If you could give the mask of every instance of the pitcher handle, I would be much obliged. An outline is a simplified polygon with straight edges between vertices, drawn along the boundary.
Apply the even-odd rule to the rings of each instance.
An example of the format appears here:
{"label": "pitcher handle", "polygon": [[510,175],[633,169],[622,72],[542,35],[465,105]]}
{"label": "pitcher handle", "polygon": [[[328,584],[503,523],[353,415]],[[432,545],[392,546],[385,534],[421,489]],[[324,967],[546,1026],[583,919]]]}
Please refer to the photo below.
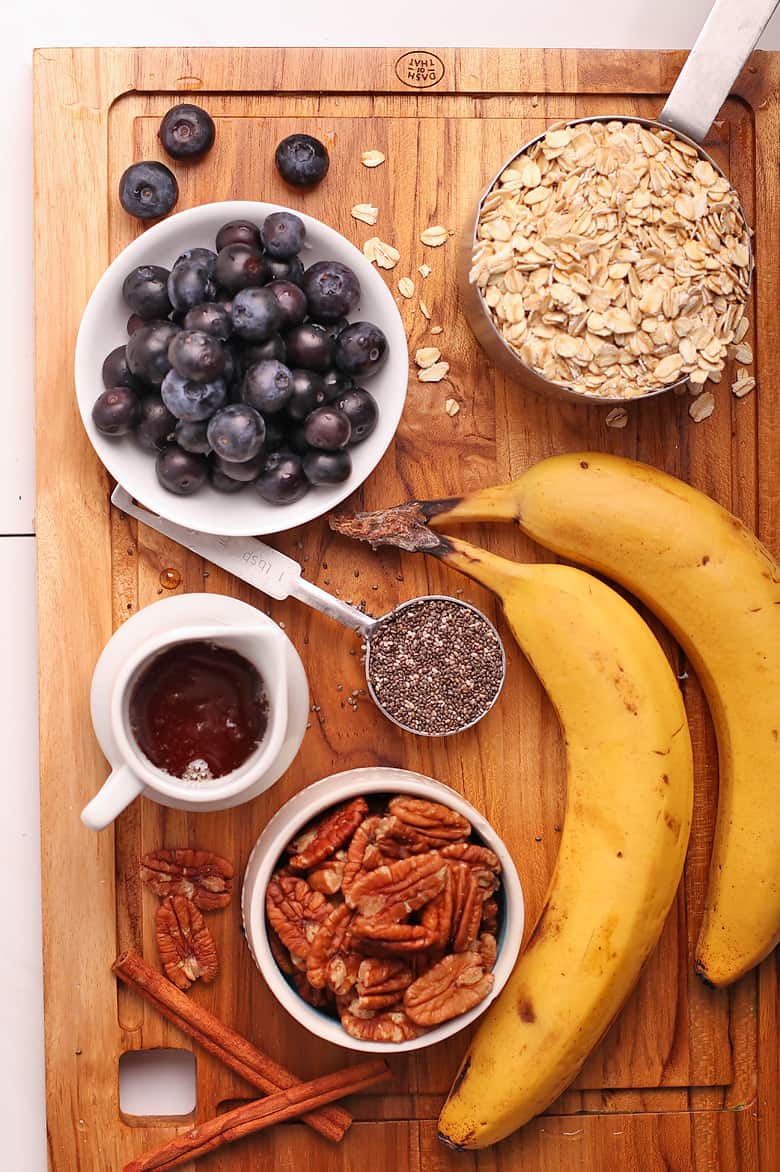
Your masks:
{"label": "pitcher handle", "polygon": [[87,828],[98,831],[106,827],[146,788],[142,784],[126,764],[112,772],[98,792],[84,808],[81,813],[81,821]]}

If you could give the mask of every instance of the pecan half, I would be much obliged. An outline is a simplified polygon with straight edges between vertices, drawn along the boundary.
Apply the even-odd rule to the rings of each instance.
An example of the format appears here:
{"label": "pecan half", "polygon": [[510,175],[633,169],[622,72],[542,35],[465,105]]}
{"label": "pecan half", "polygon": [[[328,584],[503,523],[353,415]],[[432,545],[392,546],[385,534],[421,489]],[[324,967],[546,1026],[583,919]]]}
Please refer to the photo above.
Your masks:
{"label": "pecan half", "polygon": [[[377,827],[382,819],[376,815],[372,815],[364,820],[355,832],[347,849],[347,856],[342,881],[342,891],[346,894],[360,874],[373,868],[366,861],[366,853],[374,844],[374,835]],[[375,851],[375,865],[381,865],[381,856]]]}
{"label": "pecan half", "polygon": [[403,796],[399,796],[389,801],[388,811],[400,820],[437,844],[443,845],[447,842],[455,842],[467,839],[471,832],[471,825],[464,816],[440,803]]}
{"label": "pecan half", "polygon": [[345,996],[350,994],[356,983],[361,959],[360,955],[350,952],[345,955],[340,953],[330,959],[326,968],[326,985],[336,996]]}
{"label": "pecan half", "polygon": [[453,952],[465,952],[477,937],[481,920],[484,897],[474,870],[465,863],[457,863],[452,867],[453,885],[453,910],[451,937]]}
{"label": "pecan half", "polygon": [[161,898],[176,895],[182,895],[188,898],[201,910],[215,910],[226,906],[230,901],[232,892],[234,869],[229,861],[209,851],[186,849],[160,849],[146,854],[141,859],[140,878]]}
{"label": "pecan half", "polygon": [[163,900],[156,912],[156,940],[159,953],[166,975],[180,990],[187,990],[199,977],[207,984],[215,979],[218,969],[218,960],[215,942],[204,922],[203,915],[191,900],[182,895],[174,895]]}
{"label": "pecan half", "polygon": [[371,994],[386,994],[404,991],[413,980],[412,970],[407,963],[401,960],[374,958],[366,958],[361,961],[358,971],[356,989],[360,996]]}
{"label": "pecan half", "polygon": [[306,975],[311,985],[316,988],[325,988],[327,981],[327,967],[330,960],[338,954],[348,951],[347,939],[354,912],[344,903],[332,908],[313,938],[306,959]]}
{"label": "pecan half", "polygon": [[345,894],[346,902],[363,916],[396,922],[403,919],[426,904],[442,890],[448,869],[448,865],[437,852],[431,851],[424,855],[414,855],[389,865],[384,865],[356,879]]}
{"label": "pecan half", "polygon": [[377,922],[367,917],[358,916],[352,923],[352,946],[360,953],[370,956],[391,956],[424,951],[435,943],[433,931],[421,924]]}
{"label": "pecan half", "polygon": [[442,856],[457,862],[462,862],[488,869],[496,874],[500,873],[501,865],[497,855],[488,848],[471,842],[459,842],[441,846],[440,851]]}
{"label": "pecan half", "polygon": [[348,1009],[342,1009],[340,1019],[343,1027],[348,1034],[356,1039],[383,1042],[398,1043],[416,1038],[421,1032],[410,1020],[405,1012],[398,1010],[391,1010],[369,1018],[360,1018],[350,1013]]}
{"label": "pecan half", "polygon": [[338,808],[314,827],[314,835],[304,848],[289,859],[289,864],[295,871],[303,871],[316,866],[328,858],[347,842],[363,820],[368,811],[367,804],[363,798],[358,798]]}
{"label": "pecan half", "polygon": [[346,850],[339,850],[329,859],[325,861],[318,867],[310,871],[307,876],[307,880],[313,889],[327,895],[334,895],[341,889],[346,863]]}
{"label": "pecan half", "polygon": [[404,1009],[412,1022],[421,1027],[433,1026],[449,1020],[479,1004],[492,988],[495,979],[491,972],[485,972],[481,957],[475,952],[470,951],[446,956],[435,966],[409,986],[404,995]]}
{"label": "pecan half", "polygon": [[411,826],[405,823],[394,815],[389,815],[382,818],[376,829],[375,837],[380,850],[388,859],[394,859],[405,858],[412,854],[423,853],[431,849],[431,840]]}
{"label": "pecan half", "polygon": [[448,868],[443,890],[423,908],[420,918],[422,924],[431,929],[434,934],[436,944],[445,949],[449,943],[453,928],[454,902],[454,881],[452,868]]}
{"label": "pecan half", "polygon": [[266,893],[266,913],[271,927],[275,930],[282,942],[289,949],[294,965],[297,958],[306,958],[313,940],[319,928],[330,912],[330,906],[322,893],[313,891],[304,878],[283,877],[278,879],[272,878],[268,885]]}
{"label": "pecan half", "polygon": [[357,1017],[373,1017],[379,1012],[395,1006],[400,1006],[404,990],[383,994],[371,993],[354,997],[348,1006],[348,1011]]}
{"label": "pecan half", "polygon": [[491,897],[484,901],[482,911],[482,916],[480,924],[480,930],[484,932],[495,934],[498,926],[498,904],[496,899]]}
{"label": "pecan half", "polygon": [[292,976],[296,970],[291,958],[288,950],[282,943],[277,934],[269,925],[267,931],[269,948],[275,961],[281,972],[288,976]]}
{"label": "pecan half", "polygon": [[476,950],[479,954],[484,968],[489,971],[494,967],[497,957],[497,942],[495,936],[490,933],[482,933],[479,937],[476,946]]}

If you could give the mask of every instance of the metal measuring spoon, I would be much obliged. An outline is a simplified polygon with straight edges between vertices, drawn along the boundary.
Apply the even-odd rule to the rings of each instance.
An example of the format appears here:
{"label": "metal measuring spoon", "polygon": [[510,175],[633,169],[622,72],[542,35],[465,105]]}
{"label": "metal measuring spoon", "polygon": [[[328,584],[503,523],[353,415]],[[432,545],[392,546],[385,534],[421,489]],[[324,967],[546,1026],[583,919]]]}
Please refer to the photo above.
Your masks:
{"label": "metal measuring spoon", "polygon": [[[730,182],[720,166],[702,146],[702,142],[736,79],[758,41],[780,0],[716,0],[657,120],[621,113],[560,120],[554,123],[555,128],[570,127],[585,123],[620,121],[673,132],[697,151],[699,158],[710,163],[716,172]],[[483,204],[506,169],[545,136],[552,127],[548,125],[542,133],[530,139],[501,166],[485,188],[477,203],[476,215],[470,219],[461,239],[458,272],[464,314],[477,340],[494,363],[537,393],[557,399],[592,403],[607,407],[645,399],[673,390],[687,383],[687,374],[667,385],[646,391],[631,400],[592,393],[575,385],[553,382],[525,363],[498,330],[480,292],[469,278]],[[750,249],[748,286],[752,279],[754,259],[752,245]],[[747,232],[750,228],[740,202],[739,210]]]}
{"label": "metal measuring spoon", "polygon": [[[448,735],[464,731],[478,722],[492,708],[502,689],[506,673],[506,657],[502,641],[496,628],[478,608],[457,598],[441,595],[422,595],[400,604],[386,615],[375,618],[308,581],[302,575],[302,567],[297,561],[256,539],[208,534],[178,525],[137,504],[125,489],[118,484],[111,496],[112,503],[121,511],[241,579],[270,597],[281,600],[292,597],[358,633],[366,643],[364,667],[368,694],[386,718],[403,730],[425,736]],[[371,680],[370,665],[372,636],[379,626],[398,616],[410,606],[431,601],[445,601],[479,616],[495,638],[501,653],[500,682],[490,703],[471,721],[440,734],[431,733],[408,726],[391,714],[378,698]]]}

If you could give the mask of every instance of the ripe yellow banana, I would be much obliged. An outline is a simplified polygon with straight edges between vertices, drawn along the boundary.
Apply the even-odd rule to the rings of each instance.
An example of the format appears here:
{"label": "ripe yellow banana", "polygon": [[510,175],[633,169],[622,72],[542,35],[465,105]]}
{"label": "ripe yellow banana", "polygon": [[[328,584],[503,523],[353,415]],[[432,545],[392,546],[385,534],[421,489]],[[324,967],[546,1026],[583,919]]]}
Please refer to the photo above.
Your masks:
{"label": "ripe yellow banana", "polygon": [[725,987],[761,961],[780,940],[780,572],[771,555],[739,520],[702,493],[657,469],[622,458],[592,452],[555,456],[536,464],[512,483],[483,490],[459,501],[423,503],[419,508],[435,527],[468,521],[503,520],[514,522],[546,548],[595,569],[625,586],[661,618],[685,649],[704,689],[716,728],[720,776],[717,823],[703,922],[696,952],[696,970],[708,983]]}
{"label": "ripe yellow banana", "polygon": [[[391,537],[409,549],[423,548],[494,591],[501,599],[509,626],[552,700],[564,732],[567,757],[566,813],[557,862],[540,918],[508,982],[483,1019],[438,1121],[442,1139],[457,1147],[482,1148],[503,1138],[549,1106],[573,1079],[622,1006],[660,934],[681,877],[690,829],[693,793],[691,749],[685,713],[677,681],[657,641],[639,615],[621,596],[591,575],[565,565],[518,565],[456,539],[419,531],[407,543],[403,519]],[[369,536],[358,519],[333,521],[333,527],[351,536]]]}

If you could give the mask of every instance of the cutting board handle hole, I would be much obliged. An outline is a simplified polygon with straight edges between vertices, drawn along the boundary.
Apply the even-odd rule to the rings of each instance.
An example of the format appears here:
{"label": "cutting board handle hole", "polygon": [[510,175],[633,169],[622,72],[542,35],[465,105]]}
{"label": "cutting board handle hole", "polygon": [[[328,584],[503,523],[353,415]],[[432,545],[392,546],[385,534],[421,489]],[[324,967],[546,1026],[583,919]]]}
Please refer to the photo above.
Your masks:
{"label": "cutting board handle hole", "polygon": [[152,1121],[166,1122],[193,1114],[197,1101],[196,1062],[194,1054],[188,1050],[168,1048],[127,1051],[119,1058],[119,1098],[120,1112],[127,1123],[139,1122],[147,1125]]}

